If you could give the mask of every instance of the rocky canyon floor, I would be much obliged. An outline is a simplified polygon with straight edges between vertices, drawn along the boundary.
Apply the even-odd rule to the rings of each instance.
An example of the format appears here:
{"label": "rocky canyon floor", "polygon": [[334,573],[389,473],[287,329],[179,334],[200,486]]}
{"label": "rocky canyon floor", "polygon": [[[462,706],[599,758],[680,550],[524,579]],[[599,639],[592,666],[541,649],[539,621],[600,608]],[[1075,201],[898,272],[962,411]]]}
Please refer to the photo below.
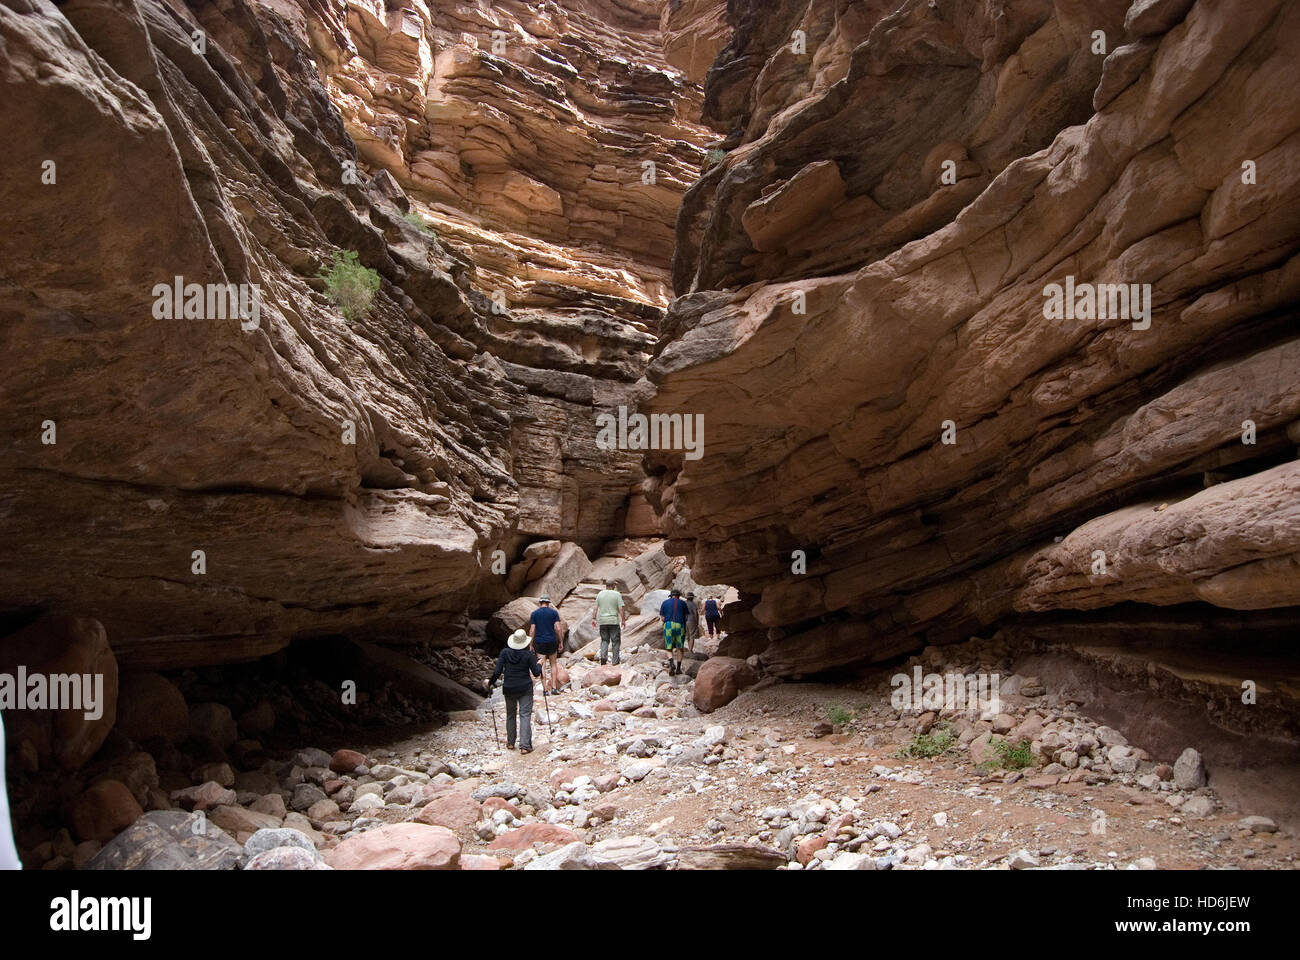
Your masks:
{"label": "rocky canyon floor", "polygon": [[[313,839],[315,865],[358,868],[387,866],[399,847],[405,864],[466,869],[553,868],[694,869],[1055,869],[1060,870],[1294,868],[1300,848],[1294,835],[1250,809],[1236,809],[1217,795],[1194,748],[1163,764],[1117,730],[1089,719],[1077,704],[1035,678],[1006,673],[1000,710],[985,721],[963,711],[898,711],[890,703],[892,669],[854,685],[759,683],[709,714],[696,710],[693,673],[669,676],[663,651],[643,642],[630,648],[619,666],[600,666],[581,652],[569,657],[571,684],[545,706],[538,691],[533,753],[507,750],[500,690],[480,710],[455,713],[448,724],[350,744],[331,755],[317,748],[298,752],[281,765],[281,790],[292,808],[314,803],[299,835]],[[916,658],[898,671],[996,667],[997,642],[975,641]],[[219,809],[215,817],[245,846],[244,867],[258,868],[256,826]],[[1023,769],[1012,752],[998,761],[997,741],[1024,747]],[[696,645],[701,657],[712,649],[707,638]],[[110,846],[132,843],[130,830]]]}

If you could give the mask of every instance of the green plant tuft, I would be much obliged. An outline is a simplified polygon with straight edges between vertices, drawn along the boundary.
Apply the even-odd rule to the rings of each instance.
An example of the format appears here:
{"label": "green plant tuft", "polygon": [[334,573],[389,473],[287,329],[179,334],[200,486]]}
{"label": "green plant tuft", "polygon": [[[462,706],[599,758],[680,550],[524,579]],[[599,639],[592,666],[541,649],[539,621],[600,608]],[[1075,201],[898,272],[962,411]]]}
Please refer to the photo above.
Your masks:
{"label": "green plant tuft", "polygon": [[851,711],[842,705],[838,704],[833,704],[828,707],[827,714],[829,722],[837,726],[845,726],[851,723],[853,719],[853,715]]}
{"label": "green plant tuft", "polygon": [[403,219],[414,226],[422,233],[434,238],[436,238],[436,234],[431,225],[418,214],[413,211],[403,214]]}
{"label": "green plant tuft", "polygon": [[339,307],[346,319],[355,321],[368,312],[380,285],[378,272],[360,265],[357,251],[334,252],[331,268],[321,270],[319,276],[325,281],[327,297]]}
{"label": "green plant tuft", "polygon": [[948,751],[957,741],[958,737],[951,724],[945,721],[934,725],[928,733],[915,735],[912,742],[901,750],[897,756],[905,758],[925,758],[938,756]]}
{"label": "green plant tuft", "polygon": [[1022,739],[1018,744],[1014,745],[1004,739],[990,739],[990,746],[996,755],[979,765],[979,770],[992,770],[996,769],[1017,770],[1032,766],[1034,762],[1031,746],[1031,742],[1027,739]]}

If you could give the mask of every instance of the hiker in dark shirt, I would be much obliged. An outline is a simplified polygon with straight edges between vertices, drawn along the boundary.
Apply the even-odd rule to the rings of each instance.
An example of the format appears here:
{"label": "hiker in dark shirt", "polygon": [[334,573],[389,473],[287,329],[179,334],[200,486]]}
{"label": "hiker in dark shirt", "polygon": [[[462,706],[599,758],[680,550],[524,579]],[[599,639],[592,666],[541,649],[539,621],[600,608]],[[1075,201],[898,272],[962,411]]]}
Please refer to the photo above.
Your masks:
{"label": "hiker in dark shirt", "polygon": [[699,633],[699,625],[700,611],[693,592],[688,592],[686,596],[687,610],[687,618],[685,624],[685,638],[688,649],[693,653],[695,641]]}
{"label": "hiker in dark shirt", "polygon": [[539,598],[539,607],[531,614],[530,621],[529,634],[532,638],[534,649],[543,662],[545,669],[543,684],[546,694],[555,695],[560,694],[557,670],[559,646],[556,624],[560,619],[559,614],[550,604],[549,596],[544,595]]}
{"label": "hiker in dark shirt", "polygon": [[669,598],[661,604],[659,614],[663,622],[665,648],[669,653],[670,658],[667,665],[670,674],[680,674],[682,670],[681,665],[685,640],[685,625],[687,617],[687,602],[682,598],[680,589],[673,589]]}
{"label": "hiker in dark shirt", "polygon": [[718,601],[712,597],[705,600],[703,611],[708,634],[711,638],[717,635],[720,616],[720,611]]}
{"label": "hiker in dark shirt", "polygon": [[533,704],[533,678],[542,676],[542,667],[536,655],[529,647],[529,636],[521,629],[514,632],[500,654],[492,677],[486,681],[489,692],[499,677],[503,677],[503,691],[506,707],[507,748],[513,750],[516,739],[516,713],[519,718],[519,743],[522,755],[532,752],[532,734],[531,723]]}

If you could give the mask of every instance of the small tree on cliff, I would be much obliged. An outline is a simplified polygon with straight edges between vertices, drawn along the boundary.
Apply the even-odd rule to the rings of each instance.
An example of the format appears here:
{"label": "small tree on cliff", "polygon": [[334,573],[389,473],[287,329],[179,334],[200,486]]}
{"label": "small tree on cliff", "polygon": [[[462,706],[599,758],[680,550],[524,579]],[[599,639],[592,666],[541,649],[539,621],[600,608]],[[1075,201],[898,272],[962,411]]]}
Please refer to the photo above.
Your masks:
{"label": "small tree on cliff", "polygon": [[335,252],[330,269],[322,269],[319,275],[325,282],[327,295],[349,321],[354,321],[367,313],[380,286],[380,279],[377,272],[358,264],[358,252],[352,251]]}

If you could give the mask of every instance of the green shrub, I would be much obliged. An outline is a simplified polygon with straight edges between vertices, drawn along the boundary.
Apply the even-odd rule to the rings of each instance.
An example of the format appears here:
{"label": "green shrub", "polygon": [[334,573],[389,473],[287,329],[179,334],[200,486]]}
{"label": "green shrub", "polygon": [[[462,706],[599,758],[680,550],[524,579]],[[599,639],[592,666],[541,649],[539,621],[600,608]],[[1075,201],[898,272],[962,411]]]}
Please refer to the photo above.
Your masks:
{"label": "green shrub", "polygon": [[354,321],[368,312],[380,285],[380,278],[376,271],[362,266],[358,261],[358,253],[354,251],[335,252],[330,269],[322,269],[319,275],[325,282],[327,296],[335,305],[339,306],[346,319]]}
{"label": "green shrub", "polygon": [[925,758],[938,756],[946,752],[957,742],[958,738],[950,723],[945,721],[934,725],[928,733],[916,735],[911,743],[897,754],[904,758]]}
{"label": "green shrub", "polygon": [[702,172],[706,172],[724,160],[727,154],[725,150],[715,148],[707,151],[705,160],[702,168]]}
{"label": "green shrub", "polygon": [[1004,739],[996,738],[990,740],[990,746],[994,752],[995,756],[978,765],[980,770],[992,770],[996,769],[1017,770],[1032,766],[1034,762],[1031,746],[1031,742],[1027,739],[1023,739],[1014,746]]}
{"label": "green shrub", "polygon": [[852,722],[853,716],[850,710],[839,704],[834,704],[828,707],[827,714],[830,723],[837,726],[845,726]]}
{"label": "green shrub", "polygon": [[421,232],[430,236],[436,238],[436,234],[431,225],[418,214],[413,211],[403,214],[403,219],[414,226]]}

